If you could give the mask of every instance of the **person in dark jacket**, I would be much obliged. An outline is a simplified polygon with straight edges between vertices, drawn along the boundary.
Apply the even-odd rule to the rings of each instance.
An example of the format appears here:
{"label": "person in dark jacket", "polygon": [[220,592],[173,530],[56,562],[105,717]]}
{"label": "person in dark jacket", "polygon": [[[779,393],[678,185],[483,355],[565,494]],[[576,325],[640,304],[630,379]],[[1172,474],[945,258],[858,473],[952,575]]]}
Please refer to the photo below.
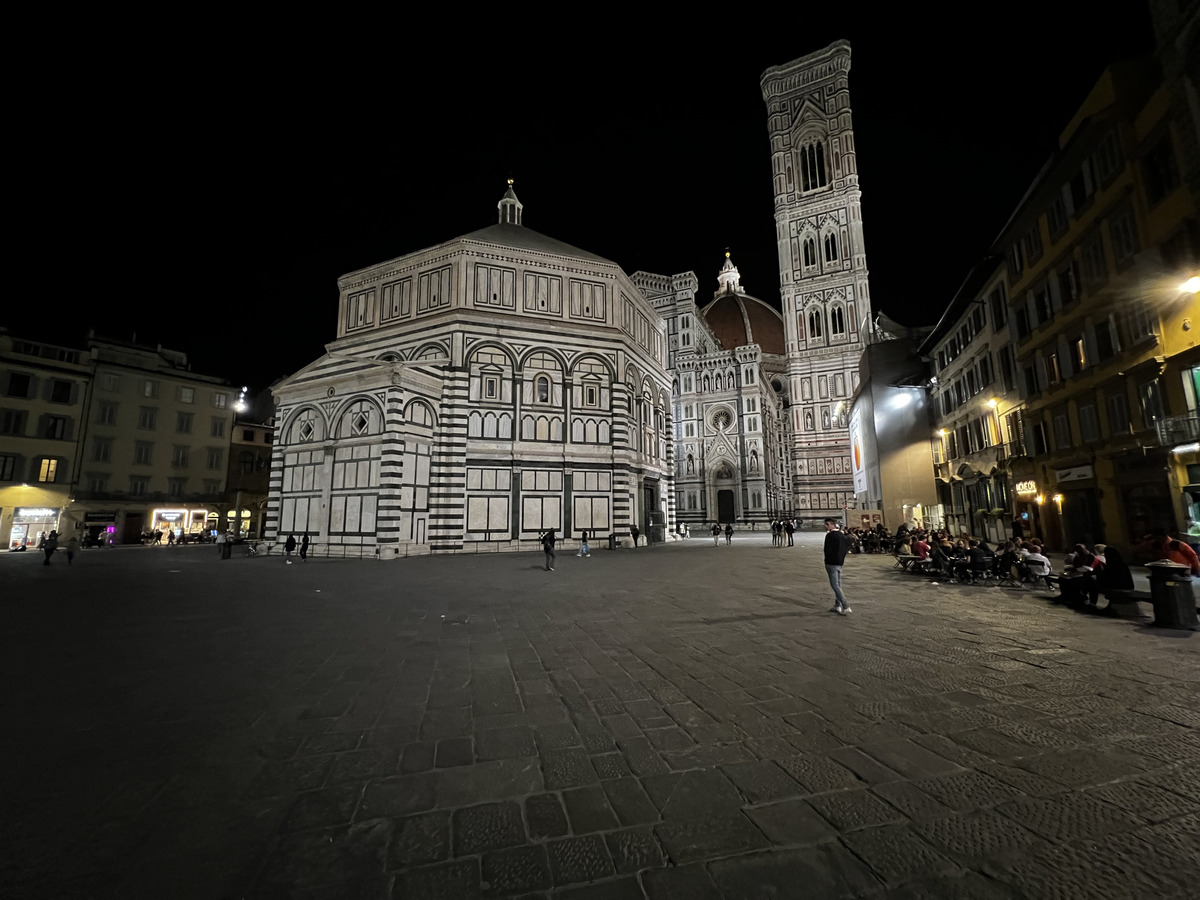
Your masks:
{"label": "person in dark jacket", "polygon": [[1112,591],[1130,591],[1134,589],[1134,585],[1131,570],[1119,551],[1111,545],[1105,545],[1104,550],[1105,565],[1098,571],[1094,571],[1086,590],[1088,606],[1097,606],[1099,593]]}
{"label": "person in dark jacket", "polygon": [[846,602],[841,587],[841,573],[849,543],[847,536],[839,529],[837,519],[825,518],[826,535],[824,545],[824,559],[825,567],[835,599],[834,607],[830,611],[843,615],[851,613],[851,609]]}
{"label": "person in dark jacket", "polygon": [[546,571],[554,571],[553,563],[556,561],[555,546],[557,540],[556,533],[556,529],[550,529],[542,535],[542,542],[543,548],[546,558]]}

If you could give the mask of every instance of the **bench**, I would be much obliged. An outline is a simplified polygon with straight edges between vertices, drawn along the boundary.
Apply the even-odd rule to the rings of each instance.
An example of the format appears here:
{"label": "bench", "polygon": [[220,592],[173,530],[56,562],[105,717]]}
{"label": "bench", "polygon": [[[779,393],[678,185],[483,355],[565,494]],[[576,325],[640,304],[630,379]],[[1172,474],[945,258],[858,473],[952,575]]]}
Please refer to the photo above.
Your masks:
{"label": "bench", "polygon": [[1141,617],[1142,613],[1138,607],[1139,602],[1151,603],[1152,597],[1149,592],[1134,590],[1110,590],[1103,593],[1108,601],[1107,605],[1100,610],[1119,616]]}

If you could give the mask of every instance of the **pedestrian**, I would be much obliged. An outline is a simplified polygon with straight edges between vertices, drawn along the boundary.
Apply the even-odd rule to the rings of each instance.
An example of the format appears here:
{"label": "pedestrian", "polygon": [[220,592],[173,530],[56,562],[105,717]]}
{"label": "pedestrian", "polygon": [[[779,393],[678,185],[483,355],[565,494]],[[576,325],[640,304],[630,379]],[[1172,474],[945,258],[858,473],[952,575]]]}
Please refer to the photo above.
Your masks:
{"label": "pedestrian", "polygon": [[68,565],[72,565],[73,558],[78,549],[79,542],[77,536],[73,536],[67,540],[66,551]]}
{"label": "pedestrian", "polygon": [[633,543],[634,548],[636,548],[638,544],[638,540],[640,535],[640,532],[638,528],[635,524],[631,524],[630,528],[630,532]]}
{"label": "pedestrian", "polygon": [[719,524],[715,523],[712,526],[711,531],[714,541],[714,546],[719,546],[721,531]]}
{"label": "pedestrian", "polygon": [[174,527],[168,531],[168,539],[167,546],[172,548],[175,544],[175,532]]}
{"label": "pedestrian", "polygon": [[788,520],[784,525],[787,537],[787,547],[794,547],[794,526],[791,520]]}
{"label": "pedestrian", "polygon": [[546,557],[546,571],[554,571],[553,563],[556,561],[555,549],[556,537],[556,529],[550,529],[541,536],[543,549]]}
{"label": "pedestrian", "polygon": [[582,531],[581,537],[580,548],[576,556],[583,557],[590,557],[590,551],[588,543],[588,532],[586,529]]}
{"label": "pedestrian", "polygon": [[771,524],[773,546],[782,546],[782,525],[779,520],[775,520]]}
{"label": "pedestrian", "polygon": [[50,565],[50,558],[56,550],[58,545],[58,534],[56,530],[52,530],[40,546],[44,553],[45,557],[44,561],[44,565]]}
{"label": "pedestrian", "polygon": [[218,552],[219,558],[223,559],[227,558],[225,554],[226,536],[224,532],[218,532],[216,536],[215,541]]}
{"label": "pedestrian", "polygon": [[848,547],[848,537],[838,529],[837,519],[827,518],[824,521],[826,532],[824,547],[824,559],[825,567],[835,599],[834,607],[830,611],[842,615],[851,614],[851,609],[846,603],[841,586],[841,573]]}
{"label": "pedestrian", "polygon": [[731,545],[732,535],[733,537],[733,532],[732,523],[726,525],[724,532],[726,540],[726,546]]}
{"label": "pedestrian", "polygon": [[309,545],[309,539],[307,534],[303,534],[300,544],[299,551],[299,556],[302,561],[306,561]]}
{"label": "pedestrian", "polygon": [[291,555],[295,550],[297,546],[297,542],[294,535],[289,535],[285,542],[284,548],[285,550],[285,563],[291,565]]}

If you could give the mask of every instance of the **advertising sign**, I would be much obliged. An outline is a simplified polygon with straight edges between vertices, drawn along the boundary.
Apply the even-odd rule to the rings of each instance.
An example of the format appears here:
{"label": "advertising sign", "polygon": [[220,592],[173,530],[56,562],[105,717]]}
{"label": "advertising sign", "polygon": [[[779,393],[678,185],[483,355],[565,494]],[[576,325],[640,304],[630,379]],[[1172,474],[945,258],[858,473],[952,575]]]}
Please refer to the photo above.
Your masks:
{"label": "advertising sign", "polygon": [[851,447],[851,459],[853,479],[853,489],[856,494],[867,492],[867,480],[865,468],[865,458],[862,443],[861,431],[860,412],[856,409],[850,420],[849,427],[849,432]]}

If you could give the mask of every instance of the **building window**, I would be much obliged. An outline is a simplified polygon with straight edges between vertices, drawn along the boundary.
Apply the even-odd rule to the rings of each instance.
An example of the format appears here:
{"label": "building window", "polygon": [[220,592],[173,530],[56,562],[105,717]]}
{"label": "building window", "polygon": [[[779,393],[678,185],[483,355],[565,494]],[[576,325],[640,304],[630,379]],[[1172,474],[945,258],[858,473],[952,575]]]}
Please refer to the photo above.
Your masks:
{"label": "building window", "polygon": [[189,448],[185,446],[173,446],[171,466],[176,467],[187,467],[189,460]]}
{"label": "building window", "polygon": [[27,413],[22,410],[4,410],[0,415],[0,434],[19,436],[25,435],[25,428]]}
{"label": "building window", "polygon": [[96,423],[104,425],[115,425],[118,403],[107,401],[101,401],[98,406]]}
{"label": "building window", "polygon": [[56,481],[58,462],[56,459],[44,458],[40,462],[37,481],[44,483],[52,483]]}
{"label": "building window", "polygon": [[1084,338],[1081,336],[1075,340],[1073,345],[1074,355],[1074,367],[1077,371],[1081,371],[1087,367],[1087,356],[1085,342]]}
{"label": "building window", "polygon": [[1069,419],[1066,413],[1062,413],[1054,417],[1055,447],[1059,450],[1065,449],[1071,447],[1071,436]]}
{"label": "building window", "polygon": [[209,448],[207,451],[207,468],[211,470],[221,469],[223,466],[223,450],[218,448]]}
{"label": "building window", "polygon": [[226,421],[222,418],[218,417],[212,417],[210,425],[210,437],[223,437],[225,434]]}
{"label": "building window", "polygon": [[1082,443],[1091,443],[1100,439],[1099,425],[1096,408],[1094,403],[1079,407],[1079,424]]}
{"label": "building window", "polygon": [[991,312],[993,330],[998,331],[1006,325],[1008,316],[1007,301],[1003,284],[999,284],[989,295],[989,304]]}
{"label": "building window", "polygon": [[143,496],[148,493],[149,483],[149,478],[146,476],[130,476],[130,487],[129,492],[131,496]]}
{"label": "building window", "polygon": [[809,338],[820,338],[823,332],[821,316],[819,310],[813,310],[808,317]]}
{"label": "building window", "polygon": [[1091,289],[1107,281],[1108,274],[1103,244],[1098,232],[1081,249],[1082,272],[1084,283]]}
{"label": "building window", "polygon": [[11,372],[9,376],[6,394],[11,397],[25,398],[29,397],[32,381],[31,375],[23,373]]}
{"label": "building window", "polygon": [[809,144],[801,145],[799,157],[802,191],[808,191],[827,185],[825,156],[822,142],[818,141]]}
{"label": "building window", "polygon": [[1130,427],[1130,422],[1128,405],[1125,393],[1114,393],[1107,397],[1106,403],[1108,418],[1109,433],[1113,436],[1129,433]]}
{"label": "building window", "polygon": [[1108,224],[1114,259],[1118,265],[1129,262],[1132,258],[1137,249],[1137,240],[1132,211],[1127,206],[1123,211],[1110,219]]}
{"label": "building window", "polygon": [[1155,205],[1175,189],[1180,182],[1174,159],[1169,133],[1164,135],[1147,153],[1141,162],[1141,166],[1147,199],[1151,205]]}
{"label": "building window", "polygon": [[182,434],[191,434],[193,426],[193,414],[181,412],[177,414],[177,425],[176,432]]}
{"label": "building window", "polygon": [[1026,233],[1023,239],[1025,251],[1025,256],[1027,263],[1031,264],[1041,257],[1043,250],[1043,246],[1039,228],[1036,224],[1031,230]]}
{"label": "building window", "polygon": [[1165,417],[1165,405],[1160,382],[1157,378],[1143,383],[1139,387],[1139,397],[1143,414],[1143,420],[1147,428],[1152,427],[1152,422]]}
{"label": "building window", "polygon": [[60,403],[71,403],[71,390],[72,386],[71,382],[59,380],[55,380],[52,384],[51,391],[51,402]]}
{"label": "building window", "polygon": [[1053,200],[1047,211],[1047,220],[1049,232],[1053,240],[1065,232],[1069,224],[1063,199],[1060,195]]}
{"label": "building window", "polygon": [[189,387],[180,387],[179,392],[179,399],[181,403],[192,404],[194,401],[194,389]]}
{"label": "building window", "polygon": [[495,376],[483,376],[484,398],[492,400],[499,398],[499,379]]}
{"label": "building window", "polygon": [[804,238],[803,245],[803,256],[804,266],[807,268],[817,265],[817,259],[816,242],[811,236]]}
{"label": "building window", "polygon": [[599,391],[597,386],[592,384],[588,384],[584,386],[583,397],[585,407],[594,408],[598,408],[599,404]]}
{"label": "building window", "polygon": [[244,429],[242,434],[242,438],[243,442],[253,442],[255,437],[254,430]]}
{"label": "building window", "polygon": [[228,400],[228,395],[224,393],[213,393],[213,407],[221,409],[227,408]]}
{"label": "building window", "polygon": [[824,237],[824,256],[826,262],[832,262],[836,261],[838,257],[837,240],[836,235],[827,233]]}
{"label": "building window", "polygon": [[90,475],[88,478],[88,491],[93,494],[103,494],[107,492],[108,475]]}
{"label": "building window", "polygon": [[214,495],[220,493],[221,488],[219,480],[215,480],[205,479],[203,482],[203,490],[205,495]]}
{"label": "building window", "polygon": [[0,481],[14,481],[17,457],[10,454],[0,455]]}
{"label": "building window", "polygon": [[156,429],[157,419],[157,409],[152,407],[140,407],[139,412],[138,429],[151,430]]}
{"label": "building window", "polygon": [[842,306],[835,306],[831,311],[831,335],[835,336],[844,335],[845,331],[844,312]]}
{"label": "building window", "polygon": [[1111,321],[1107,320],[1097,324],[1094,328],[1097,362],[1103,362],[1113,357],[1117,349],[1114,342]]}
{"label": "building window", "polygon": [[1057,352],[1051,352],[1046,357],[1047,378],[1049,384],[1059,384],[1062,380],[1062,375],[1059,358]]}
{"label": "building window", "polygon": [[49,439],[62,440],[67,437],[68,429],[68,421],[67,417],[61,416],[47,416],[45,420],[45,437]]}
{"label": "building window", "polygon": [[547,376],[542,375],[537,377],[535,381],[536,393],[536,400],[540,403],[548,403],[550,398],[550,382]]}
{"label": "building window", "polygon": [[100,383],[101,389],[107,392],[117,392],[120,388],[120,379],[118,375],[111,373],[103,373],[100,377]]}
{"label": "building window", "polygon": [[160,385],[158,381],[148,379],[143,381],[142,394],[144,398],[156,399],[159,397]]}
{"label": "building window", "polygon": [[178,477],[171,477],[167,479],[168,487],[168,496],[172,498],[178,498],[183,496],[186,483],[186,478]]}
{"label": "building window", "polygon": [[111,460],[113,442],[113,438],[101,437],[94,437],[92,443],[92,449],[91,460],[97,462],[107,462]]}
{"label": "building window", "polygon": [[134,447],[134,464],[143,465],[151,465],[153,453],[153,442],[145,441],[136,441]]}

